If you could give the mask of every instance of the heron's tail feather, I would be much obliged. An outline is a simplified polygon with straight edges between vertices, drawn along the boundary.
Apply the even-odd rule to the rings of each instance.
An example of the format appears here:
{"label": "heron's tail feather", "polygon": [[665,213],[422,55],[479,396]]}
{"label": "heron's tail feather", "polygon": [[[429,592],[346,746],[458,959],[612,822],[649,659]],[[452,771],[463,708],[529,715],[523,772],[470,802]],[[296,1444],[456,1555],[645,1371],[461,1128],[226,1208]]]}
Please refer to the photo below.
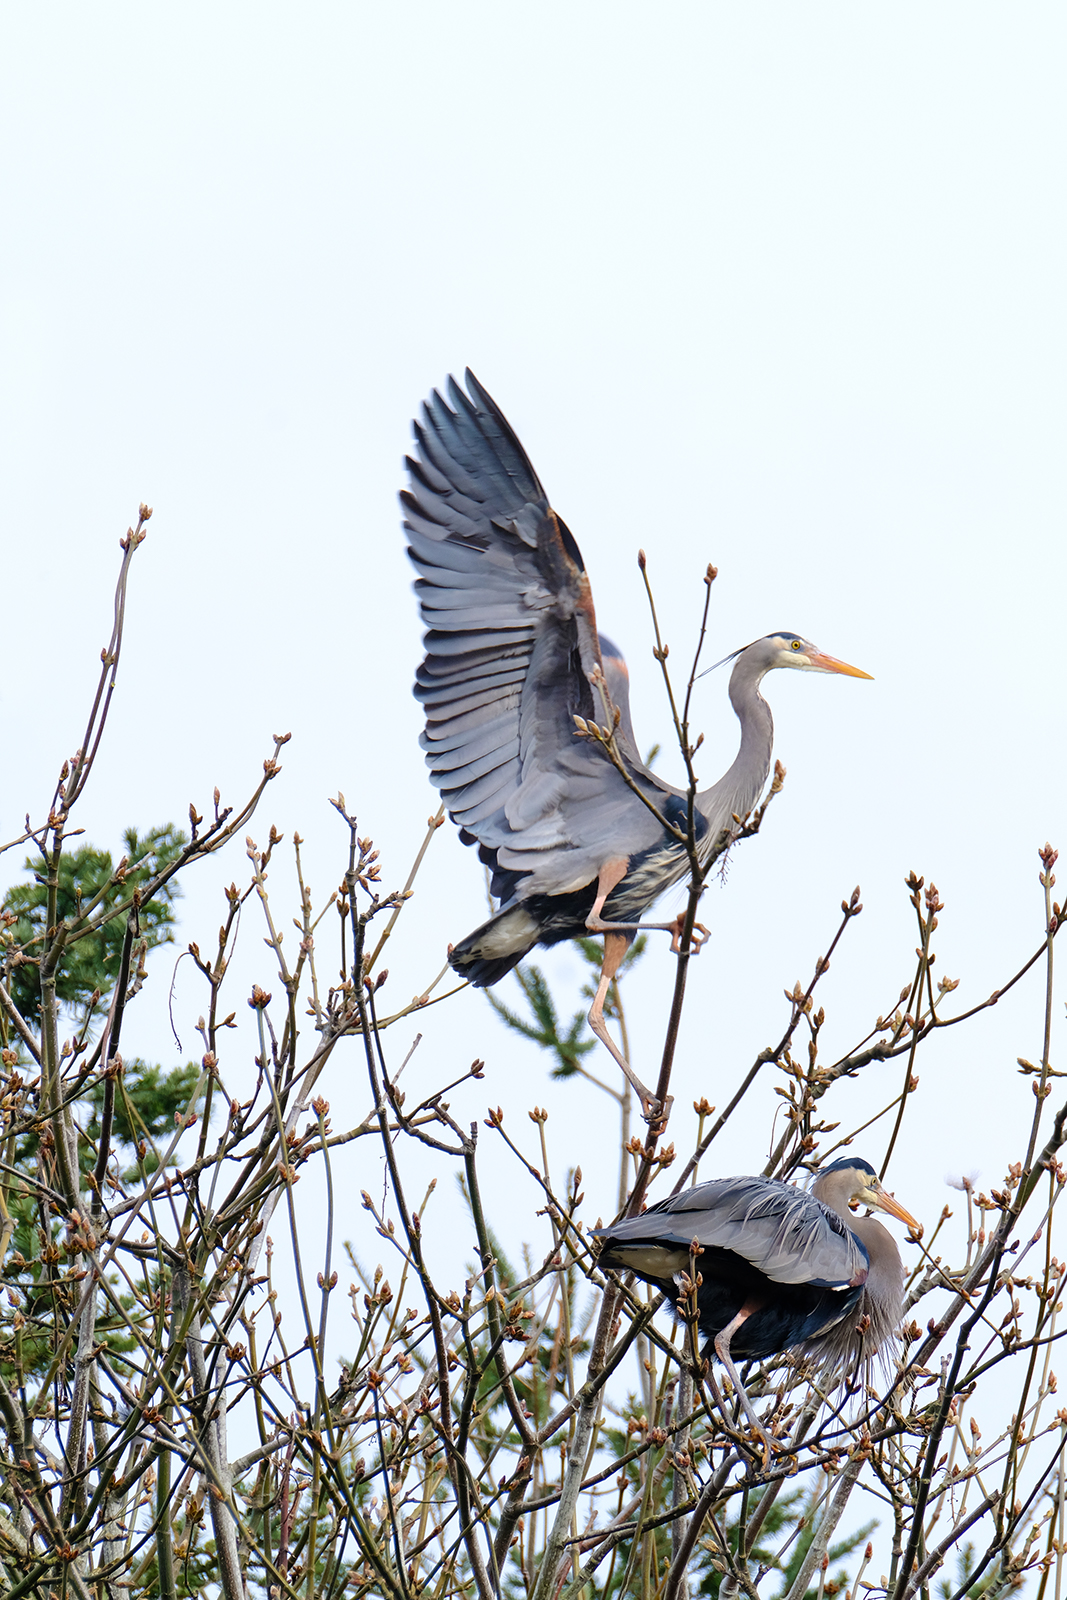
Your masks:
{"label": "heron's tail feather", "polygon": [[478,987],[490,987],[513,969],[538,942],[541,936],[541,926],[520,903],[506,907],[469,934],[450,951],[449,959],[452,969]]}
{"label": "heron's tail feather", "polygon": [[521,954],[501,958],[496,960],[480,958],[457,959],[454,952],[449,958],[450,964],[459,976],[466,979],[475,987],[486,988],[493,986],[516,966],[522,958]]}

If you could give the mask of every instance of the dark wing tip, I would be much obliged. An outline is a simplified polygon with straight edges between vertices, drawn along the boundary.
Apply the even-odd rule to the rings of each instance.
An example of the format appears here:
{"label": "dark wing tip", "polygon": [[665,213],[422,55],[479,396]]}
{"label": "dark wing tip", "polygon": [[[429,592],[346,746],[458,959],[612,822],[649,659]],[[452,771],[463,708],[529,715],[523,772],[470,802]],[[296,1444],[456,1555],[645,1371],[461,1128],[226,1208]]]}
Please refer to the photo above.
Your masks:
{"label": "dark wing tip", "polygon": [[496,410],[495,402],[473,372],[469,365],[464,371],[464,380],[471,397],[476,400],[487,409]]}

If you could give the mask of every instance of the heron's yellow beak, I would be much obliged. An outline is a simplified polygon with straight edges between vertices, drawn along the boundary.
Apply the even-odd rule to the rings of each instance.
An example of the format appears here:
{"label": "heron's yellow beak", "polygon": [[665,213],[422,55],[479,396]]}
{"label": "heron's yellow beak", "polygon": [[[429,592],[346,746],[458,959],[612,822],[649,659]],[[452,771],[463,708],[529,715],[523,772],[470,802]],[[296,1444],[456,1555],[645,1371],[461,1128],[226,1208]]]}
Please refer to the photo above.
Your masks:
{"label": "heron's yellow beak", "polygon": [[875,1202],[878,1208],[902,1221],[914,1231],[918,1230],[920,1225],[902,1205],[879,1184],[872,1184],[871,1187],[876,1197]]}
{"label": "heron's yellow beak", "polygon": [[811,667],[819,670],[852,676],[873,681],[872,675],[856,667],[816,650],[811,650],[806,653]]}

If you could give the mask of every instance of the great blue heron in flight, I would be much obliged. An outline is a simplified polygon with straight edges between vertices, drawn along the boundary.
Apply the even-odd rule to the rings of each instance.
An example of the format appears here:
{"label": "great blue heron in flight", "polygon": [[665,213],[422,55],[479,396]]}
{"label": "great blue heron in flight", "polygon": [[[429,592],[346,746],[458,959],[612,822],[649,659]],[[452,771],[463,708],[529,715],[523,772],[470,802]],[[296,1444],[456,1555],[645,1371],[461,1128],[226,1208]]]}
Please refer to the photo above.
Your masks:
{"label": "great blue heron in flight", "polygon": [[762,1434],[734,1365],[736,1359],[761,1359],[798,1346],[823,1367],[841,1369],[850,1376],[867,1371],[897,1329],[902,1311],[904,1271],[895,1239],[876,1219],[851,1217],[852,1203],[879,1209],[918,1229],[915,1220],[883,1187],[870,1163],[851,1155],[824,1168],[809,1192],[761,1175],[716,1179],[684,1190],[635,1217],[593,1231],[600,1241],[599,1266],[629,1271],[658,1288],[682,1312],[688,1291],[685,1281],[700,1277],[696,1300],[698,1330],[707,1340],[703,1355],[719,1357],[750,1419]]}
{"label": "great blue heron in flight", "polygon": [[[598,635],[590,585],[577,543],[550,503],[523,448],[492,398],[468,370],[467,391],[449,379],[450,406],[435,390],[414,427],[417,458],[407,460],[411,488],[401,495],[425,634],[426,655],[417,673],[415,692],[427,711],[422,742],[430,772],[466,844],[477,844],[501,909],[449,951],[452,967],[478,987],[493,985],[535,947],[594,933],[605,934],[604,960],[588,1023],[634,1084],[648,1116],[655,1103],[611,1039],[602,1016],[608,987],[650,904],[689,869],[686,847],[659,821],[596,742],[580,734],[574,718],[604,722],[603,688],[618,711],[617,748],[630,780],[676,830],[687,832],[687,797],[651,771],[640,759],[629,715],[626,665],[617,649]],[[771,712],[758,690],[763,676],[775,667],[870,676],[825,654],[796,634],[780,631],[737,651],[728,693],[741,725],[741,748],[725,776],[695,799],[696,848],[707,858],[721,836],[752,810],[769,774],[773,731]]]}

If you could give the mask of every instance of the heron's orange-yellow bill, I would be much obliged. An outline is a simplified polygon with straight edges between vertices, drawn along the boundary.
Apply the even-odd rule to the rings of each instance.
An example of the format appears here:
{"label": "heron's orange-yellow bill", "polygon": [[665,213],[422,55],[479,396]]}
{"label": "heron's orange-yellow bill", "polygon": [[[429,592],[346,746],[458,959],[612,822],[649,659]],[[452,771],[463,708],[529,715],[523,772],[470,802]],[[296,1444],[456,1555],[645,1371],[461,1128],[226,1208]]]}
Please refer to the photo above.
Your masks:
{"label": "heron's orange-yellow bill", "polygon": [[879,1205],[881,1209],[903,1222],[915,1231],[919,1228],[919,1224],[903,1206],[891,1195],[879,1186]]}
{"label": "heron's orange-yellow bill", "polygon": [[865,671],[819,651],[820,652],[809,652],[809,662],[818,669],[873,681],[873,676]]}

